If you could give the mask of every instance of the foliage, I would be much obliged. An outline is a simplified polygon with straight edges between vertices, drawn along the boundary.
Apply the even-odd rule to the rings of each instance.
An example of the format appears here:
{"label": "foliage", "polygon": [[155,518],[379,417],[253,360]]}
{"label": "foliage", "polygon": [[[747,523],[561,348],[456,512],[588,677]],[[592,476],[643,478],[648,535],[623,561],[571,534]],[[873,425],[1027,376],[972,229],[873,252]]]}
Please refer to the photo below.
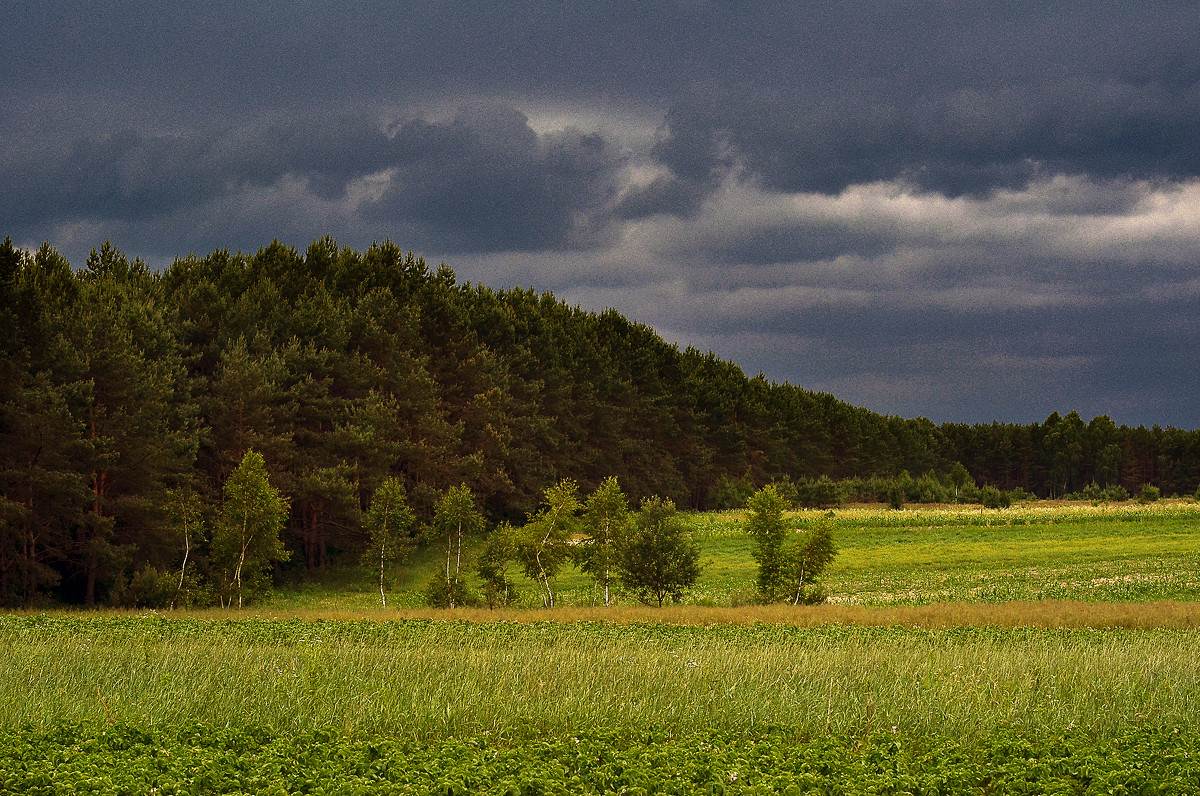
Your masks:
{"label": "foliage", "polygon": [[473,604],[473,597],[465,580],[456,577],[448,579],[440,572],[432,575],[426,585],[424,596],[425,604],[431,607],[452,609]]}
{"label": "foliage", "polygon": [[408,506],[405,488],[396,478],[389,478],[375,491],[364,523],[370,535],[370,545],[363,554],[363,564],[379,565],[379,588],[382,605],[386,607],[385,578],[387,567],[402,559],[409,550],[414,541],[410,531],[416,524],[416,516]]}
{"label": "foliage", "polygon": [[783,545],[788,533],[783,515],[786,505],[773,486],[768,485],[754,494],[748,501],[749,514],[744,530],[755,541],[751,554],[758,567],[756,583],[759,598],[767,602],[775,601],[784,586],[784,562],[782,556]]}
{"label": "foliage", "polygon": [[899,510],[903,508],[906,498],[905,490],[902,484],[897,481],[894,481],[887,486],[886,493],[886,499],[888,507],[894,510]]}
{"label": "foliage", "polygon": [[541,599],[544,607],[553,607],[555,603],[554,580],[563,566],[570,560],[570,541],[577,527],[576,513],[580,508],[575,480],[565,479],[545,490],[543,506],[527,520],[518,545],[518,555],[526,575],[538,585]]}
{"label": "foliage", "polygon": [[1007,508],[1011,505],[1011,500],[1009,496],[993,486],[989,485],[984,487],[980,490],[980,502],[983,507],[996,510]]}
{"label": "foliage", "polygon": [[628,502],[615,477],[608,477],[588,498],[584,506],[580,527],[584,536],[574,548],[575,559],[581,571],[591,576],[596,585],[603,593],[603,601],[606,606],[611,603],[611,588],[616,568],[619,548],[625,542],[631,523]]}
{"label": "foliage", "polygon": [[1152,485],[1147,484],[1142,486],[1139,492],[1138,499],[1139,503],[1150,503],[1159,500],[1161,494],[1159,488]]}
{"label": "foliage", "polygon": [[[532,289],[499,290],[459,283],[449,267],[433,267],[387,240],[356,252],[326,236],[300,249],[275,241],[254,252],[189,254],[159,272],[104,241],[78,269],[47,245],[31,253],[0,243],[0,604],[116,602],[138,573],[176,571],[185,584],[223,593],[214,541],[190,530],[214,524],[223,503],[222,487],[250,449],[262,453],[289,505],[282,540],[294,557],[276,568],[287,580],[316,580],[359,559],[373,544],[361,511],[387,479],[397,479],[417,520],[428,525],[445,490],[467,482],[488,519],[516,521],[534,511],[546,486],[569,478],[587,493],[614,476],[633,502],[657,493],[686,509],[743,506],[757,485],[771,482],[785,502],[825,507],[858,502],[908,503],[978,500],[975,484],[1045,498],[1101,491],[1089,500],[1118,501],[1147,483],[1165,495],[1194,495],[1200,482],[1200,430],[1117,426],[1109,417],[1053,413],[1041,423],[968,425],[886,417],[801,387],[748,377],[735,365],[693,348],[682,349],[616,312],[590,313]],[[181,524],[176,495],[192,494],[201,524]]]}
{"label": "foliage", "polygon": [[655,602],[660,608],[668,598],[678,601],[684,592],[694,585],[700,573],[700,548],[691,537],[686,525],[671,501],[656,497],[643,500],[634,518],[632,530],[618,541],[616,548],[621,581],[643,603]]}
{"label": "foliage", "polygon": [[431,582],[427,594],[431,605],[453,608],[460,603],[467,590],[463,577],[462,561],[464,539],[481,534],[486,526],[485,519],[477,506],[473,492],[465,483],[448,490],[437,503],[429,537],[438,542],[445,541],[446,554],[444,576],[441,576],[443,586],[436,586]]}
{"label": "foliage", "polygon": [[796,503],[802,508],[828,509],[841,505],[841,496],[837,484],[825,474],[816,479],[805,479],[798,485]]}
{"label": "foliage", "polygon": [[837,550],[833,542],[832,523],[825,518],[812,524],[804,534],[783,548],[782,557],[783,580],[792,596],[790,601],[794,604],[815,604],[825,601],[825,593],[817,587],[816,581],[836,556]]}
{"label": "foliage", "polygon": [[719,731],[680,733],[663,731],[632,737],[615,727],[553,737],[502,742],[484,735],[419,743],[388,737],[348,737],[328,727],[287,734],[200,724],[150,729],[122,724],[115,727],[73,724],[46,731],[16,730],[0,733],[0,788],[11,793],[72,792],[83,790],[100,794],[151,792],[367,793],[388,791],[450,794],[569,793],[613,793],[710,794],[834,792],[851,796],[885,793],[1133,793],[1192,794],[1200,774],[1200,737],[1193,731],[1175,733],[1131,728],[1110,742],[1067,729],[1041,737],[1013,729],[996,730],[973,746],[948,736],[922,740],[884,728],[857,738],[822,737],[801,740],[784,728],[772,728],[751,738]]}
{"label": "foliage", "polygon": [[509,566],[517,561],[520,551],[520,532],[507,522],[503,522],[490,533],[486,545],[479,557],[476,570],[483,582],[484,590],[484,598],[489,608],[506,607],[510,605],[517,595],[513,577],[509,574]]}
{"label": "foliage", "polygon": [[288,560],[289,553],[284,547],[279,534],[287,518],[287,502],[270,483],[262,455],[248,449],[239,465],[230,475],[224,486],[225,500],[220,520],[213,532],[212,549],[213,564],[227,577],[232,590],[229,601],[236,597],[239,608],[251,594],[263,589],[268,582],[268,569],[273,562]]}
{"label": "foliage", "polygon": [[725,475],[718,483],[710,495],[707,502],[708,507],[714,510],[741,509],[745,507],[749,499],[754,492],[754,486],[748,477],[744,476],[735,478]]}

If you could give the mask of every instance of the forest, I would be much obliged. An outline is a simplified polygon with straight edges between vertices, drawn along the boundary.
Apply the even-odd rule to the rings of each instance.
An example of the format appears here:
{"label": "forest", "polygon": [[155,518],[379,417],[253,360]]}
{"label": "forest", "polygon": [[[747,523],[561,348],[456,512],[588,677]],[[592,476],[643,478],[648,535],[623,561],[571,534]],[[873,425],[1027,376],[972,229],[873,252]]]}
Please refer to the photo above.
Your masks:
{"label": "forest", "polygon": [[1162,494],[1192,494],[1200,483],[1200,431],[1119,426],[1104,414],[1085,421],[1075,410],[1034,424],[941,424],[878,414],[800,386],[753,377],[709,352],[675,346],[614,310],[597,313],[566,305],[549,293],[460,283],[446,264],[435,268],[388,240],[357,252],[326,236],[303,251],[275,242],[250,255],[222,250],[181,258],[159,272],[105,242],[77,269],[47,244],[33,252],[0,245],[0,603],[14,605],[47,599],[86,604],[116,600],[137,573],[177,571],[184,555],[201,560],[232,475],[250,451],[258,454],[285,504],[281,539],[291,572],[315,574],[341,560],[356,560],[371,542],[363,519],[381,485],[398,482],[417,521],[429,523],[439,500],[456,486],[468,486],[490,523],[520,522],[534,512],[547,488],[568,479],[590,495],[612,476],[635,503],[654,495],[689,509],[733,508],[766,483],[797,499],[832,483],[838,500],[951,500],[977,487],[1044,497],[1129,494],[1148,487]]}

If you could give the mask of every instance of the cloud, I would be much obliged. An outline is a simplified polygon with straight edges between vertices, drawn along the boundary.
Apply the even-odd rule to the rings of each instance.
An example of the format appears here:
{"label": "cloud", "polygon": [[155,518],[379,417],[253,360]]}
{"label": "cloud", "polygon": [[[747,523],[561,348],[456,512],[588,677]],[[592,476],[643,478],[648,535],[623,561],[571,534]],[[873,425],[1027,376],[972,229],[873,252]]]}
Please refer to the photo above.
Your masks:
{"label": "cloud", "polygon": [[389,157],[395,175],[370,216],[383,225],[398,222],[411,227],[414,236],[447,252],[478,251],[539,250],[586,246],[604,229],[604,213],[616,198],[616,175],[623,166],[623,158],[601,134],[572,128],[542,133],[534,131],[526,114],[505,105],[486,105],[465,109],[444,122],[415,119],[400,125],[393,133]]}
{"label": "cloud", "polygon": [[685,98],[672,107],[667,116],[668,134],[655,153],[687,184],[711,184],[736,164],[774,190],[837,193],[850,185],[898,179],[951,196],[983,194],[998,188],[1015,188],[1059,174],[1085,174],[1098,179],[1177,179],[1196,175],[1200,162],[1200,80],[1190,83],[1157,79],[1136,83],[1105,77],[955,87],[933,85],[920,95],[849,91],[820,98],[803,91],[736,91]]}
{"label": "cloud", "polygon": [[47,239],[77,264],[105,238],[160,265],[189,250],[256,249],[276,237],[300,247],[327,233],[358,249],[384,237],[454,267],[465,280],[542,288],[589,308],[614,307],[683,343],[709,346],[744,365],[882,410],[955,419],[1042,418],[1053,409],[1117,407],[1140,421],[1200,424],[1192,401],[1200,371],[1192,364],[1200,286],[1200,19],[1189,4],[889,3],[779,5],[764,3],[616,4],[601,11],[585,4],[537,2],[504,9],[457,1],[409,7],[307,0],[287,10],[224,2],[216,8],[168,1],[155,9],[121,1],[49,10],[36,4],[6,4],[8,56],[0,89],[0,232],[31,248]]}

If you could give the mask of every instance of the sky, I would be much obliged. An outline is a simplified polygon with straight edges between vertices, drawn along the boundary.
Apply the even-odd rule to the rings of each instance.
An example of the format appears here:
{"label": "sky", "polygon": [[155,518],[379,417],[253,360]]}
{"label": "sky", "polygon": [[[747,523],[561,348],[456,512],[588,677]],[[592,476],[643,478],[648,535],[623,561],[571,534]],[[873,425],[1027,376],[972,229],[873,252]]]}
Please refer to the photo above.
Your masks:
{"label": "sky", "polygon": [[1030,423],[1073,410],[1122,423],[1200,428],[1200,9],[1196,2],[956,2],[392,2],[0,2],[4,47],[0,67],[0,233],[29,251],[47,242],[78,266],[105,240],[159,268],[188,253],[256,251],[276,238],[301,250],[326,233],[357,250],[387,238],[474,283],[538,288],[588,310],[614,308],[677,344],[712,351],[753,374],[823,392],[881,413],[965,423]]}

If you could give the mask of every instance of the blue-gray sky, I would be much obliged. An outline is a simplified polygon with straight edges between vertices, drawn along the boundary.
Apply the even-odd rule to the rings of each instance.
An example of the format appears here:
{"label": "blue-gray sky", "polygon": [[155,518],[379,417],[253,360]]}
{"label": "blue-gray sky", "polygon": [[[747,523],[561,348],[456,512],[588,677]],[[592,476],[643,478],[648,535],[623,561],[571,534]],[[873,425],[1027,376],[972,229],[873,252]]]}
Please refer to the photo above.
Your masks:
{"label": "blue-gray sky", "polygon": [[0,232],[25,249],[48,242],[78,265],[105,239],[155,265],[218,248],[254,251],[276,238],[301,248],[326,233],[357,249],[387,237],[474,282],[542,288],[586,309],[615,308],[674,342],[712,350],[753,373],[819,390],[880,412],[961,422],[1030,422],[1073,409],[1125,423],[1200,427],[1200,12],[1196,2],[753,2],[619,3],[173,2],[0,2]]}

